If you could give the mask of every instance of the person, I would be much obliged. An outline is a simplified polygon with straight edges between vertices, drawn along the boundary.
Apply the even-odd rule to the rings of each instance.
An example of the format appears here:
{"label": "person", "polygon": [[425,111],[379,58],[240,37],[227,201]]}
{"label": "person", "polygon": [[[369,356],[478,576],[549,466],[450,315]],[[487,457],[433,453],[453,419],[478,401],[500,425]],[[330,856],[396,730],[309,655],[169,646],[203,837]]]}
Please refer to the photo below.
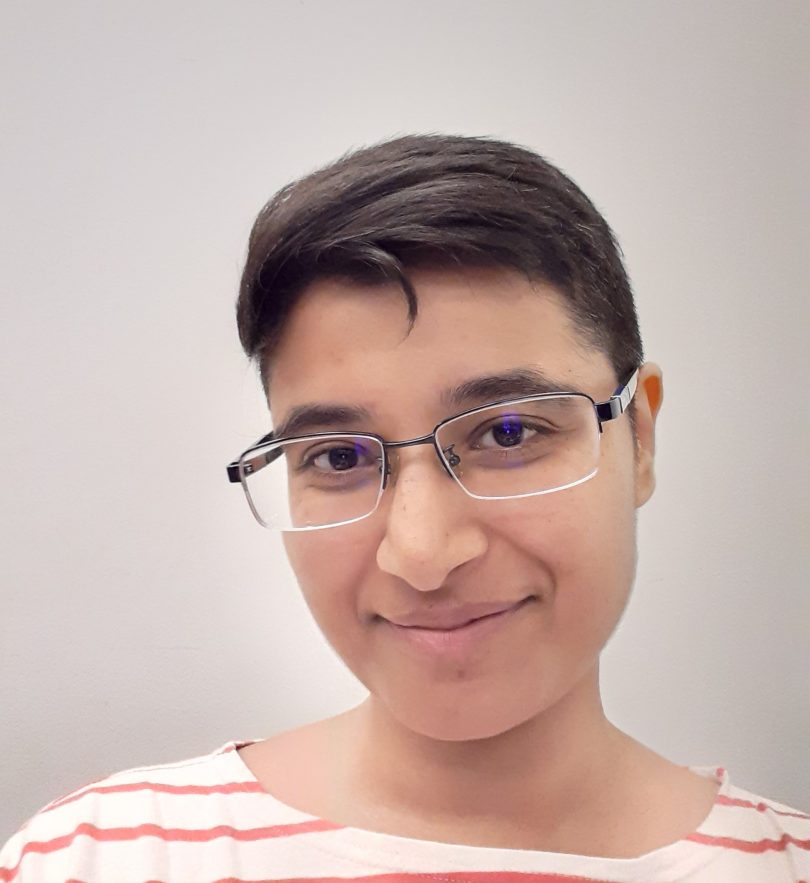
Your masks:
{"label": "person", "polygon": [[613,232],[572,180],[531,150],[496,139],[414,134],[359,149],[281,189],[261,211],[252,230],[237,306],[240,341],[258,367],[275,428],[227,465],[260,526],[279,532],[307,604],[326,639],[370,695],[344,713],[259,740],[234,740],[199,758],[116,773],[43,806],[3,848],[0,880],[254,880],[415,874],[467,879],[470,873],[527,873],[542,881],[794,881],[810,879],[810,815],[741,790],[723,769],[685,768],[660,756],[611,724],[600,701],[599,658],[628,601],[636,567],[636,513],[654,491],[655,428],[663,397],[662,369],[644,358],[632,293]]}

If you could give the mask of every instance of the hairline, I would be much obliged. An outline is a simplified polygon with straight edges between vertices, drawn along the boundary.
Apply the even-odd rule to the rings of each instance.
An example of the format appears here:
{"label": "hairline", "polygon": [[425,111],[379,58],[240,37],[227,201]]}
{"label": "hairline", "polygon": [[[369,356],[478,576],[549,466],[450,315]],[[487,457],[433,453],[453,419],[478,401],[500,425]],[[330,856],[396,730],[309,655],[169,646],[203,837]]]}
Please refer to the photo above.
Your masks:
{"label": "hairline", "polygon": [[[406,274],[416,271],[440,271],[455,267],[463,271],[472,268],[482,268],[514,272],[523,276],[530,284],[534,293],[539,297],[552,297],[563,311],[571,325],[575,345],[583,355],[590,355],[597,351],[606,357],[617,383],[623,382],[623,378],[617,376],[615,367],[607,341],[600,340],[598,333],[588,321],[572,308],[572,299],[561,292],[558,286],[539,274],[530,272],[526,269],[497,262],[447,261],[410,262],[405,268]],[[384,278],[370,279],[361,277],[361,273],[347,270],[325,272],[310,279],[295,293],[290,311],[315,284],[330,280],[345,283],[350,283],[372,289],[392,289],[407,300],[407,293],[402,285],[393,280]],[[255,359],[266,400],[270,408],[269,388],[273,354],[280,343],[289,321],[289,311],[283,323],[257,347]],[[412,320],[409,315],[406,337],[412,332],[417,316]],[[539,282],[548,290],[540,292],[536,287]],[[419,298],[414,289],[413,296],[418,304]]]}

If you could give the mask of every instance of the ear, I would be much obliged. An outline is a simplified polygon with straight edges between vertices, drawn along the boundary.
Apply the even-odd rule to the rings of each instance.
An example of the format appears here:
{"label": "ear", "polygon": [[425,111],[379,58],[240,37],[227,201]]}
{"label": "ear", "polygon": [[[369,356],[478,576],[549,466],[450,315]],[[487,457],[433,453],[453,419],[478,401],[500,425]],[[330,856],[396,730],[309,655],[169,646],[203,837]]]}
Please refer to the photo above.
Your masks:
{"label": "ear", "polygon": [[663,383],[661,368],[655,363],[647,362],[640,368],[637,387],[634,398],[636,437],[635,466],[635,507],[640,507],[649,500],[655,488],[654,460],[655,450],[655,431],[656,421],[663,399]]}

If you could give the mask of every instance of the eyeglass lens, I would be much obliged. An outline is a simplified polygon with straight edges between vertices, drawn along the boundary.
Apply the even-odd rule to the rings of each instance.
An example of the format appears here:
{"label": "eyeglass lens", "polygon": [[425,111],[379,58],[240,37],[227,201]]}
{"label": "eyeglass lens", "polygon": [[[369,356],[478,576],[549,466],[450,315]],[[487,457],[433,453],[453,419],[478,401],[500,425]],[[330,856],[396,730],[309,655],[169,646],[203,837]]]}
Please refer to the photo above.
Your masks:
{"label": "eyeglass lens", "polygon": [[[461,486],[472,496],[487,498],[508,498],[532,495],[563,488],[588,478],[595,472],[599,454],[599,429],[591,401],[582,396],[562,396],[489,406],[450,420],[441,426],[436,437],[444,459]],[[375,511],[383,489],[383,446],[374,438],[350,434],[275,443],[249,453],[240,462],[251,506],[261,522],[275,530],[296,530],[342,524],[365,517]]]}

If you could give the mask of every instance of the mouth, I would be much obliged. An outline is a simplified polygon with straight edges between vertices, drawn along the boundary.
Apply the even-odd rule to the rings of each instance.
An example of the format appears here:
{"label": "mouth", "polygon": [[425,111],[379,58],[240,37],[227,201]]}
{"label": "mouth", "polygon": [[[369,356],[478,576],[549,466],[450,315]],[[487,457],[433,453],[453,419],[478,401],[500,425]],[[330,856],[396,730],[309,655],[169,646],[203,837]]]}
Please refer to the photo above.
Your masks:
{"label": "mouth", "polygon": [[500,635],[505,638],[509,630],[509,625],[517,622],[521,617],[523,609],[531,604],[534,598],[530,597],[505,610],[473,619],[464,624],[445,629],[410,626],[402,626],[383,619],[383,624],[394,637],[420,652],[457,660],[461,660]]}
{"label": "mouth", "polygon": [[507,609],[482,616],[473,618],[465,622],[455,626],[447,628],[443,628],[424,626],[410,626],[406,628],[416,628],[427,631],[446,632],[451,632],[461,630],[474,623],[500,616],[513,610],[529,599],[524,599],[524,601]]}
{"label": "mouth", "polygon": [[463,628],[474,622],[509,611],[534,596],[530,596],[519,601],[505,602],[473,602],[452,604],[448,602],[437,603],[391,617],[380,617],[399,627],[423,629],[433,631],[451,631]]}

